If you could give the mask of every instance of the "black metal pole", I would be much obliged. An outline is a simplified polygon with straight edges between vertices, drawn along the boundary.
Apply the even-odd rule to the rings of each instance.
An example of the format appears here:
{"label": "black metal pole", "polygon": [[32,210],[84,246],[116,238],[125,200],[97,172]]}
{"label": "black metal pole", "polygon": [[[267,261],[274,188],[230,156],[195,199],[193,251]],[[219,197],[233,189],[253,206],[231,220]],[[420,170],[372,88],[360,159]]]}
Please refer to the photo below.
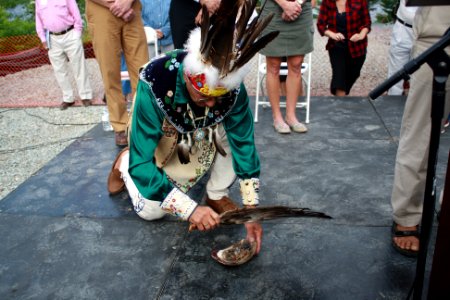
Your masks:
{"label": "black metal pole", "polygon": [[450,68],[450,59],[445,51],[441,50],[427,60],[427,62],[433,70],[433,87],[431,109],[431,130],[429,146],[429,151],[427,172],[421,226],[420,243],[416,269],[416,275],[414,285],[413,299],[417,300],[422,299],[424,276],[429,243],[433,221],[436,195],[436,169],[442,121],[445,102],[445,90]]}
{"label": "black metal pole", "polygon": [[433,88],[431,106],[431,129],[429,145],[429,152],[424,199],[421,226],[422,228],[420,238],[419,252],[417,261],[416,274],[413,289],[413,299],[416,300],[422,299],[424,277],[426,261],[434,214],[435,200],[435,177],[438,151],[440,139],[440,132],[443,116],[445,101],[445,88],[447,79],[450,72],[450,57],[446,54],[445,49],[450,43],[450,27],[441,39],[428,49],[416,58],[407,63],[402,69],[389,78],[368,94],[371,99],[375,99],[403,78],[408,78],[410,74],[414,73],[423,63],[428,63],[433,71]]}

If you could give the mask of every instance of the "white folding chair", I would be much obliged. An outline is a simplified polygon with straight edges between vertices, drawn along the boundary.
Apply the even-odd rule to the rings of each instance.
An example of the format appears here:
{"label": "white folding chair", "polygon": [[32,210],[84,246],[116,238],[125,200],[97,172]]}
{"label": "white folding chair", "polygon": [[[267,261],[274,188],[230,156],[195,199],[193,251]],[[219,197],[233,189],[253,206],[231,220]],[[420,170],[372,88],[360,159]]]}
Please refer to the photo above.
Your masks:
{"label": "white folding chair", "polygon": [[[267,72],[265,60],[263,63],[263,55],[258,54],[258,67],[256,83],[256,89],[255,110],[254,123],[258,122],[258,114],[259,106],[261,105],[264,107],[270,106],[270,103],[267,98],[264,102],[259,100],[261,91],[262,97],[266,98],[264,92],[263,82]],[[306,87],[305,101],[297,102],[297,107],[301,108],[305,107],[306,111],[305,123],[309,123],[310,117],[310,109],[311,69],[311,52],[305,56],[307,62],[303,62],[301,70],[303,83]],[[281,62],[280,75],[288,75],[287,62]],[[280,104],[280,107],[285,107],[286,104],[283,100]]]}
{"label": "white folding chair", "polygon": [[[154,47],[154,51],[155,55],[153,56],[158,56],[159,52],[158,45],[158,40],[156,31],[151,27],[147,26],[144,26],[144,29],[148,46],[153,45]],[[149,49],[150,51],[150,46]]]}
{"label": "white folding chair", "polygon": [[[155,56],[159,55],[158,42],[157,34],[156,32],[152,27],[144,26],[144,30],[146,37],[148,47],[149,46],[149,50],[151,50],[150,45],[154,45]],[[121,71],[121,80],[124,81],[128,81],[130,80],[129,76],[128,71]]]}

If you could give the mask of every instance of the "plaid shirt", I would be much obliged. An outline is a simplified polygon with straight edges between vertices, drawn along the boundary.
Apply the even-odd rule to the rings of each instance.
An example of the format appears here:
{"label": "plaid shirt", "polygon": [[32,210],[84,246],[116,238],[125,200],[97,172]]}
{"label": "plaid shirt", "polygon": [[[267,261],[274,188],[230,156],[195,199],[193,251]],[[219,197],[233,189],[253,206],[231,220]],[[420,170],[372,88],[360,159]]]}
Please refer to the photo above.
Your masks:
{"label": "plaid shirt", "polygon": [[[368,7],[367,0],[346,0],[346,25],[347,31],[346,38],[348,41],[348,46],[351,57],[358,57],[366,54],[367,44],[367,37],[361,41],[353,42],[349,41],[350,37],[356,33],[359,33],[364,27],[371,31],[371,22]],[[317,24],[318,31],[323,36],[326,30],[336,32],[336,19],[337,11],[336,0],[323,0],[321,4]],[[335,41],[329,38],[326,48],[328,50],[335,45]]]}

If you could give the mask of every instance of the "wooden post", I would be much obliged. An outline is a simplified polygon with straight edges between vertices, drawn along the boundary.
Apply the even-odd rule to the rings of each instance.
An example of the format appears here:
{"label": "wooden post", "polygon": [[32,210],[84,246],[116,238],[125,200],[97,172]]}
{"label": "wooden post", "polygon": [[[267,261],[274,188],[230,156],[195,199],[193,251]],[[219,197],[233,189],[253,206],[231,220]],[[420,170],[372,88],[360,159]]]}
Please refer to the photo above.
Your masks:
{"label": "wooden post", "polygon": [[430,277],[430,280],[427,299],[450,299],[450,285],[449,281],[450,277],[450,205],[450,150],[449,152],[449,157],[446,175],[443,199],[440,212],[438,229],[432,266]]}

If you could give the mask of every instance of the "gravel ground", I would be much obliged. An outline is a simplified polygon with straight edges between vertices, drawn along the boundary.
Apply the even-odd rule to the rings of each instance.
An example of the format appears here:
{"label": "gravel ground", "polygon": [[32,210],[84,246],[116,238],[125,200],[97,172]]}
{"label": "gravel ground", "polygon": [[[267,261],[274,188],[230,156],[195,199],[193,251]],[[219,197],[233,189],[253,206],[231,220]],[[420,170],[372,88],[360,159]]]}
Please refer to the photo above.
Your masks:
{"label": "gravel ground", "polygon": [[102,110],[102,106],[92,106],[87,108],[83,107],[74,107],[62,112],[59,108],[32,108],[10,109],[0,109],[0,124],[2,139],[0,146],[0,199],[2,199],[24,181],[35,173],[64,149],[71,143],[99,123]]}
{"label": "gravel ground", "polygon": [[[95,98],[94,103],[98,105],[85,108],[80,106],[72,107],[65,111],[60,111],[57,107],[61,99],[61,93],[52,72],[51,66],[47,66],[10,75],[0,78],[0,129],[2,140],[0,147],[0,200],[3,198],[52,159],[73,141],[81,136],[100,122],[101,113],[103,108],[100,100],[104,94],[99,70],[95,60],[88,60],[88,65]],[[387,70],[387,55],[391,26],[374,25],[369,36],[369,45],[367,58],[362,70],[360,77],[352,90],[351,96],[364,96],[386,78]],[[312,55],[312,73],[311,92],[312,96],[329,95],[329,86],[331,69],[329,63],[328,55],[325,49],[326,38],[320,37],[316,31],[315,42],[315,50]],[[256,68],[257,62],[256,57],[252,60],[253,70],[245,81],[249,94],[254,96],[256,84]]]}

